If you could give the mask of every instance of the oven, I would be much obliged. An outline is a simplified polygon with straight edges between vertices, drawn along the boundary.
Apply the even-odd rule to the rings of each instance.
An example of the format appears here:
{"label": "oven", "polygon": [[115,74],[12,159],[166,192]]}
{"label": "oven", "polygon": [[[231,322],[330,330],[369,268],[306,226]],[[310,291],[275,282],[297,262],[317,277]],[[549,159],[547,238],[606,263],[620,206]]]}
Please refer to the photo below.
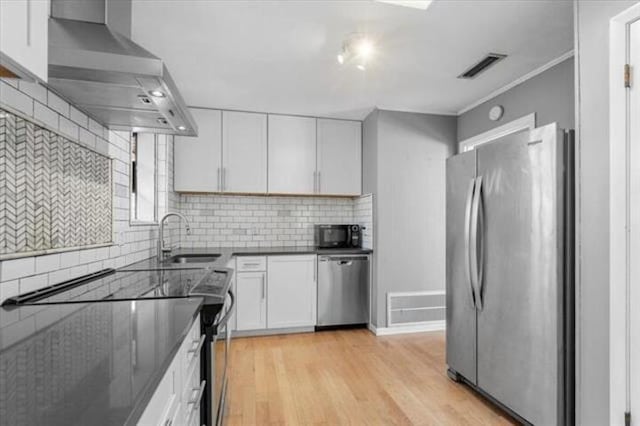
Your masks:
{"label": "oven", "polygon": [[211,415],[212,423],[208,423],[203,414],[203,420],[204,424],[210,424],[221,425],[225,414],[227,394],[227,386],[230,370],[231,329],[228,323],[234,309],[235,299],[233,292],[229,289],[223,310],[219,314],[220,318],[215,325],[215,329],[213,333],[210,348],[212,361],[207,365],[212,366],[211,371]]}

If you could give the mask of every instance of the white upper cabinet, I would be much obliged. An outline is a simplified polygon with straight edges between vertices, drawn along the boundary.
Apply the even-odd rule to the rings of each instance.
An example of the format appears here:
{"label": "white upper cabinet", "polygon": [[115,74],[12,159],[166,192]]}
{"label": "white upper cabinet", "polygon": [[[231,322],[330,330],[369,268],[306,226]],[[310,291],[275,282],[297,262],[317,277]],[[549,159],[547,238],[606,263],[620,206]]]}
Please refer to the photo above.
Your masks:
{"label": "white upper cabinet", "polygon": [[267,318],[267,325],[269,329],[315,326],[316,322],[316,300],[317,296],[316,277],[316,255],[284,255],[282,256],[269,256],[267,261],[268,279]]}
{"label": "white upper cabinet", "polygon": [[276,115],[269,115],[268,135],[269,139],[268,158],[268,189],[270,193],[295,194],[314,194],[316,187],[316,118]]}
{"label": "white upper cabinet", "polygon": [[49,0],[19,0],[11,1],[1,0],[0,5],[0,64],[14,74],[20,77],[30,79],[38,79],[47,83],[48,69],[48,20],[50,8]]}
{"label": "white upper cabinet", "polygon": [[174,145],[174,191],[189,192],[221,192],[222,170],[222,112],[218,110],[198,109],[190,109],[198,127],[198,137],[176,137]]}
{"label": "white upper cabinet", "polygon": [[223,116],[222,157],[222,190],[226,192],[239,193],[267,193],[267,114],[224,111]]}
{"label": "white upper cabinet", "polygon": [[329,119],[317,119],[317,166],[318,192],[322,194],[337,195],[360,195],[362,184],[362,135],[361,122]]}

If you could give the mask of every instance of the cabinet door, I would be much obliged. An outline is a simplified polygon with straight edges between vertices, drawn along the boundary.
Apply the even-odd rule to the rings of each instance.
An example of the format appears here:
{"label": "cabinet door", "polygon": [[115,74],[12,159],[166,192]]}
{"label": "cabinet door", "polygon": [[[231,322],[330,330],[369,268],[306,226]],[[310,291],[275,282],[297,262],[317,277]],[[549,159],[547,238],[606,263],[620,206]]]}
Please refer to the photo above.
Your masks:
{"label": "cabinet door", "polygon": [[266,328],[266,305],[267,289],[266,274],[263,272],[239,273],[236,280],[237,296],[236,324],[237,330],[254,330]]}
{"label": "cabinet door", "polygon": [[315,192],[316,144],[316,118],[273,115],[269,115],[269,124],[268,133],[269,137],[268,156],[269,169],[268,176],[268,192],[275,193],[311,194]]}
{"label": "cabinet door", "polygon": [[220,192],[221,168],[221,158],[222,146],[221,142],[222,124],[222,115],[220,110],[196,109],[190,109],[197,124],[199,136],[195,137],[188,137],[180,136],[175,138],[174,149],[174,190],[185,192]]}
{"label": "cabinet door", "polygon": [[2,0],[0,4],[0,63],[14,73],[24,78],[36,78],[46,83],[48,72],[48,19],[50,7],[48,0],[32,0],[8,1]]}
{"label": "cabinet door", "polygon": [[316,255],[290,256],[268,256],[268,269],[269,285],[267,303],[267,310],[268,314],[267,323],[268,328],[279,328],[312,326],[316,324]]}
{"label": "cabinet door", "polygon": [[241,193],[266,193],[267,189],[267,118],[266,114],[224,111],[223,116],[222,156],[223,154],[222,190],[226,192]]}
{"label": "cabinet door", "polygon": [[361,195],[362,166],[362,149],[361,122],[329,119],[318,119],[317,124],[318,187],[318,191],[323,194],[342,195]]}

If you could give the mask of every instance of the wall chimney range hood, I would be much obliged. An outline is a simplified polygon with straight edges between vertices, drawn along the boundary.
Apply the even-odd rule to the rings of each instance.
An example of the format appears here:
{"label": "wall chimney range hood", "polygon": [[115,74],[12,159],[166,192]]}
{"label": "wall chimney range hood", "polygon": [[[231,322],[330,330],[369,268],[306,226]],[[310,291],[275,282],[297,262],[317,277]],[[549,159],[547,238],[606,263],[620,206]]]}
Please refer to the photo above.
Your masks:
{"label": "wall chimney range hood", "polygon": [[129,37],[131,26],[131,0],[51,0],[51,17],[49,21],[49,86],[65,97],[80,109],[111,129],[131,131],[197,136],[197,126],[162,60],[135,43]]}

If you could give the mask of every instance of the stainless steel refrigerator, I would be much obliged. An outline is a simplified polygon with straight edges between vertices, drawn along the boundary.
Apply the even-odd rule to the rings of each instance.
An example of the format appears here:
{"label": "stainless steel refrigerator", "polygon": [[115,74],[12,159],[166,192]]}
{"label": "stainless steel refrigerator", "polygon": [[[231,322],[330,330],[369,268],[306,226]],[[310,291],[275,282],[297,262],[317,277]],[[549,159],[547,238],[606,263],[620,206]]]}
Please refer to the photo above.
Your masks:
{"label": "stainless steel refrigerator", "polygon": [[574,424],[573,345],[574,336],[573,243],[573,132],[561,131],[555,123],[543,127],[510,135],[447,159],[447,213],[446,354],[449,378],[468,384],[501,406],[520,422],[546,426]]}

